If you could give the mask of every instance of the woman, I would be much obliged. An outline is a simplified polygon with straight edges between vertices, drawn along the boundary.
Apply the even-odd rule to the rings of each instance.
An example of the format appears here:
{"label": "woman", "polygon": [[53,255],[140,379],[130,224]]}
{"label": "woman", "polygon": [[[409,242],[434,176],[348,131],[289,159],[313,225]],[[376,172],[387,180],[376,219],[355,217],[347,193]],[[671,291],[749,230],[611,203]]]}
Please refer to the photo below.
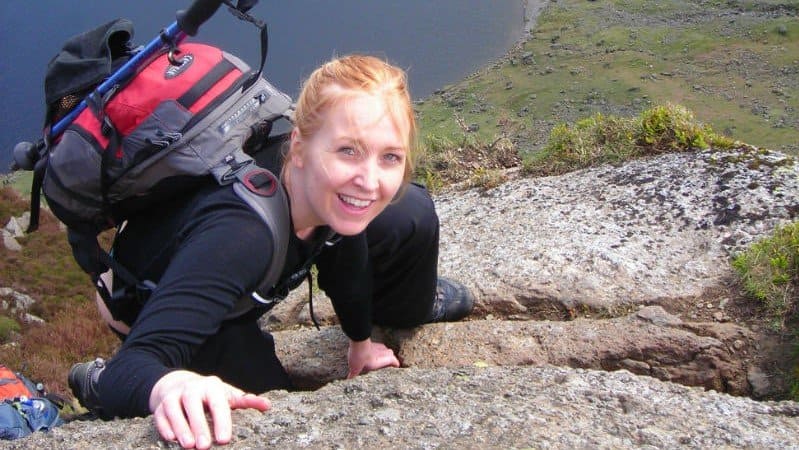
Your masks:
{"label": "woman", "polygon": [[[332,60],[313,72],[302,89],[283,167],[269,167],[280,176],[289,200],[292,229],[282,280],[295,280],[289,287],[299,284],[310,260],[317,263],[320,287],[329,295],[350,343],[348,354],[349,377],[386,367],[400,367],[393,350],[370,340],[372,324],[407,327],[438,320],[455,320],[469,314],[474,300],[461,284],[437,278],[438,222],[431,199],[423,188],[409,183],[413,167],[415,124],[404,72],[376,58],[356,55]],[[124,340],[118,353],[107,362],[99,361],[75,365],[69,374],[70,387],[84,405],[102,417],[152,415],[160,435],[187,448],[207,448],[214,442],[222,444],[231,440],[231,408],[268,409],[268,401],[251,393],[290,388],[290,380],[275,354],[273,338],[258,327],[257,320],[264,310],[254,310],[233,320],[224,320],[238,299],[252,292],[267,269],[273,243],[263,221],[228,188],[214,184],[178,199],[171,200],[129,221],[114,243],[114,256],[141,279],[155,280],[157,287],[145,301],[114,306],[113,318],[102,301],[98,302],[103,316]],[[208,410],[213,420],[213,431],[205,417]]]}

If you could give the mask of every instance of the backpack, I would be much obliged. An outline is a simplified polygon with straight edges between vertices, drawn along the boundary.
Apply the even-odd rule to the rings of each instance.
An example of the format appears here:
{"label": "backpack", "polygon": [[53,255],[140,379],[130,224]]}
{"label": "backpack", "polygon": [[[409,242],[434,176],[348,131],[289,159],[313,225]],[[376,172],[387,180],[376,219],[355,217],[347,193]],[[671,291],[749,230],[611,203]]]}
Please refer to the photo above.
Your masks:
{"label": "backpack", "polygon": [[14,372],[4,365],[0,365],[0,400],[11,400],[22,397],[32,398],[38,391],[37,386],[25,377],[18,373]]}
{"label": "backpack", "polygon": [[[132,24],[123,18],[71,38],[49,64],[45,82],[47,109],[44,140],[39,141],[32,188],[30,232],[37,228],[40,190],[53,214],[67,226],[67,235],[76,261],[91,277],[106,303],[112,303],[115,293],[109,292],[99,275],[110,269],[138,294],[150,292],[155,286],[152,282],[139,280],[100,247],[96,237],[100,232],[120,225],[128,218],[162,200],[194,188],[211,177],[221,185],[234,184],[234,191],[268,224],[275,247],[270,269],[258,288],[265,291],[278,280],[285,259],[290,223],[286,194],[274,174],[257,166],[243,150],[244,142],[253,135],[262,138],[269,135],[273,121],[292,118],[293,106],[291,98],[277,89],[240,59],[216,47],[199,43],[182,43],[164,48],[140,67],[130,81],[100,97],[93,88],[136,54],[129,41],[133,33]],[[63,132],[48,139],[50,128],[83,97],[88,106],[79,113]],[[251,300],[238,304],[232,315],[240,315],[256,305]],[[258,20],[248,20],[262,27],[262,69],[266,51],[266,29]]]}
{"label": "backpack", "polygon": [[36,431],[45,431],[62,424],[57,404],[46,396],[43,385],[34,383],[19,372],[14,372],[4,365],[0,364],[0,439],[12,440],[26,436]]}

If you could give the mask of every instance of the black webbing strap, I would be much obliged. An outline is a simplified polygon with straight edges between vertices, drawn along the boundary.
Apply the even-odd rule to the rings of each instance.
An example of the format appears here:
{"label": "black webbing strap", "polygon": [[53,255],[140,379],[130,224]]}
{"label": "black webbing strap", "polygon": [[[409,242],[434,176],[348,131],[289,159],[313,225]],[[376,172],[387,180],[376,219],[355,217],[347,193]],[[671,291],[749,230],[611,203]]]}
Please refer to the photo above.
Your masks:
{"label": "black webbing strap", "polygon": [[245,90],[255,83],[258,79],[262,73],[268,51],[268,33],[266,24],[260,27],[261,54],[261,60],[259,66],[258,71],[252,75],[248,81],[243,85],[243,90]]}
{"label": "black webbing strap", "polygon": [[[149,280],[139,280],[135,275],[114,259],[111,255],[100,248],[98,255],[100,262],[105,266],[113,271],[113,276],[122,280],[125,287],[134,289],[137,300],[143,303],[155,289],[157,285],[153,282]],[[112,303],[118,293],[123,290],[118,289],[113,291],[109,288],[99,275],[94,279],[96,289],[111,311]]]}
{"label": "black webbing strap", "polygon": [[313,302],[313,279],[312,270],[308,270],[307,280],[309,288],[309,312],[312,322],[318,331],[320,327],[316,319],[314,311]]}
{"label": "black webbing strap", "polygon": [[238,4],[234,5],[232,1],[228,0],[223,0],[223,3],[227,5],[230,13],[235,17],[243,21],[249,22],[260,29],[261,55],[261,61],[258,69],[243,86],[242,90],[246,90],[256,82],[262,73],[268,51],[268,33],[266,23],[258,19],[247,13],[257,2],[253,0],[245,1],[239,0]]}
{"label": "black webbing strap", "polygon": [[228,74],[236,68],[228,59],[223,59],[207,73],[186,92],[177,99],[178,103],[188,109],[212,87]]}
{"label": "black webbing strap", "polygon": [[110,169],[122,144],[122,138],[113,123],[105,112],[105,107],[107,100],[111,98],[116,92],[116,88],[109,91],[104,98],[100,97],[96,91],[88,95],[85,99],[87,105],[95,117],[100,123],[100,129],[102,134],[109,139],[109,145],[102,151],[100,166],[100,192],[102,197],[103,209],[106,212],[110,210],[110,203],[108,199],[108,191],[112,181],[110,178]]}
{"label": "black webbing strap", "polygon": [[48,157],[45,157],[36,162],[34,169],[31,189],[30,220],[26,233],[30,233],[38,229],[40,216],[41,194]]}

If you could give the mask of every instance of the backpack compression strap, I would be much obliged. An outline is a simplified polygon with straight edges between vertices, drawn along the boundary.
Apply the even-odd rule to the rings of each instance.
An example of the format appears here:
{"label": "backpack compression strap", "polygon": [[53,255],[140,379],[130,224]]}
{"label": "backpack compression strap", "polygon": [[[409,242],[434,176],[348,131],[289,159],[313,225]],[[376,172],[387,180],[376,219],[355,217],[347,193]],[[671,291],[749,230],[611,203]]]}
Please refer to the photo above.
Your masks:
{"label": "backpack compression strap", "polygon": [[140,280],[104,250],[99,244],[96,234],[82,232],[69,228],[67,232],[68,240],[71,246],[75,260],[84,271],[89,274],[98,293],[108,307],[110,311],[114,312],[113,301],[116,295],[124,295],[125,289],[112,292],[100,276],[110,269],[127,287],[133,288],[136,296],[144,301],[155,288],[156,284],[149,280]]}

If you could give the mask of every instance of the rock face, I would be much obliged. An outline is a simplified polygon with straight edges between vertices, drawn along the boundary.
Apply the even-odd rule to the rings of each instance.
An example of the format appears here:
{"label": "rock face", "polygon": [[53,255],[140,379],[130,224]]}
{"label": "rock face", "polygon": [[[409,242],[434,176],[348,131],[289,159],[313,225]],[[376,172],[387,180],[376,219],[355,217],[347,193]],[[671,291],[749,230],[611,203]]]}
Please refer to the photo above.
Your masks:
{"label": "rock face", "polygon": [[[281,391],[268,394],[273,406],[270,412],[234,411],[234,439],[229,448],[608,448],[754,448],[799,449],[799,403],[763,403],[638,376],[625,371],[609,372],[549,367],[501,367],[446,369],[388,369],[349,380],[334,382],[317,391],[290,393]],[[8,447],[21,449],[60,448],[88,449],[103,448],[162,448],[149,418],[128,420],[123,423],[73,422],[48,433],[37,433]]]}
{"label": "rock face", "polygon": [[[407,331],[384,330],[374,337],[389,344],[408,367],[454,367],[481,362],[494,365],[554,365],[611,370],[623,368],[635,373],[736,394],[767,398],[785,387],[771,384],[752,360],[765,352],[757,335],[744,324],[728,323],[735,303],[727,296],[732,275],[730,257],[779,224],[793,220],[799,210],[799,166],[785,155],[748,148],[725,152],[679,153],[632,161],[619,167],[603,166],[555,177],[516,179],[489,191],[450,192],[435,197],[442,225],[440,273],[462,280],[477,294],[477,307],[470,322],[430,325]],[[275,333],[280,354],[299,386],[316,387],[345,375],[346,338],[335,328],[319,333],[310,329]],[[276,331],[311,322],[303,289],[294,298],[278,306],[266,320],[266,327]],[[336,323],[332,308],[324,298],[315,298],[315,312],[321,323]]]}
{"label": "rock face", "polygon": [[[747,349],[735,349],[735,342],[748,342],[753,337],[748,329],[732,324],[695,324],[688,326],[678,318],[667,313],[660,306],[650,306],[626,317],[604,320],[580,319],[568,322],[484,320],[426,325],[412,330],[380,330],[375,337],[394,348],[404,367],[433,369],[437,367],[554,365],[609,370],[626,369],[634,373],[740,395],[752,393],[747,379],[749,368],[740,355]],[[274,333],[280,358],[299,387],[316,388],[328,382],[343,378],[347,375],[346,356],[348,341],[338,327],[326,327],[320,332],[310,329]]]}
{"label": "rock face", "polygon": [[774,228],[776,224],[794,219],[799,211],[799,181],[796,163],[781,154],[763,154],[751,148],[733,152],[678,153],[630,162],[620,167],[604,166],[555,177],[518,179],[489,191],[442,195],[435,200],[442,222],[441,273],[460,275],[479,294],[481,309],[488,313],[498,308],[522,315],[554,307],[566,313],[584,308],[611,312],[623,310],[630,305],[657,304],[681,297],[698,297],[731,275],[730,256]]}
{"label": "rock face", "polygon": [[[518,178],[489,191],[454,191],[435,196],[442,225],[440,273],[467,283],[477,296],[476,312],[465,322],[426,325],[409,330],[376,330],[373,338],[393,347],[404,369],[387,369],[345,381],[347,340],[339,329],[331,306],[322,294],[315,295],[314,310],[322,330],[312,329],[303,287],[264,318],[263,326],[273,332],[279,354],[296,385],[318,391],[268,394],[274,405],[271,413],[237,412],[234,448],[284,447],[289,448],[510,448],[799,448],[799,403],[767,403],[717,392],[765,398],[775,392],[770,371],[758,365],[755,357],[764,353],[757,331],[745,321],[730,293],[731,256],[781,223],[795,220],[799,208],[799,165],[783,155],[745,148],[734,151],[671,154],[545,178]],[[18,448],[158,448],[161,444],[148,418],[115,423],[80,422],[12,444]]]}

